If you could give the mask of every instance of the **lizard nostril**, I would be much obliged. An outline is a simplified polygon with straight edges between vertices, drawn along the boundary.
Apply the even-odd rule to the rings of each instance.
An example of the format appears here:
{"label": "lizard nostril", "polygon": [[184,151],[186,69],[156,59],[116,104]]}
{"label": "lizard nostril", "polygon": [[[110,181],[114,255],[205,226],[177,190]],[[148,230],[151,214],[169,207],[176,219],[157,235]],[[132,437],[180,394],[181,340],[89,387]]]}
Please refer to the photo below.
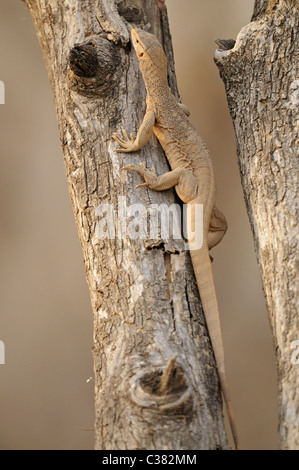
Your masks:
{"label": "lizard nostril", "polygon": [[139,55],[139,57],[143,57],[144,53],[142,51]]}

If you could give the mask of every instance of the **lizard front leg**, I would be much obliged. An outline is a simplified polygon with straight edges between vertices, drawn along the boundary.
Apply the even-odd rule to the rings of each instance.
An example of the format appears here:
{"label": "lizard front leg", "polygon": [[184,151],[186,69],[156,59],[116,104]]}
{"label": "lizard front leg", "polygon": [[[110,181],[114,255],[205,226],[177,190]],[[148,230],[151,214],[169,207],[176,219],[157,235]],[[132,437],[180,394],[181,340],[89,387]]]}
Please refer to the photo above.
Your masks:
{"label": "lizard front leg", "polygon": [[139,129],[135,140],[133,134],[130,134],[130,139],[125,130],[122,130],[123,134],[123,138],[116,133],[113,134],[112,137],[122,148],[114,150],[115,152],[124,153],[134,152],[139,150],[147,143],[151,136],[155,122],[155,114],[153,109],[149,108],[147,110],[143,120],[143,122]]}

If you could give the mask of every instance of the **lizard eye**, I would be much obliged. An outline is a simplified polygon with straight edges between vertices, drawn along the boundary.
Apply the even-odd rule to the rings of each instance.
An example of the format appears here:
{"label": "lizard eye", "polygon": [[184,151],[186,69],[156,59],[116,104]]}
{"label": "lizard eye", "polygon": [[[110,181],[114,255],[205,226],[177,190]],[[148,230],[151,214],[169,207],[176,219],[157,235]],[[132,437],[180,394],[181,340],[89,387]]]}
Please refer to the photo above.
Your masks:
{"label": "lizard eye", "polygon": [[139,55],[139,57],[143,57],[144,53],[142,51]]}

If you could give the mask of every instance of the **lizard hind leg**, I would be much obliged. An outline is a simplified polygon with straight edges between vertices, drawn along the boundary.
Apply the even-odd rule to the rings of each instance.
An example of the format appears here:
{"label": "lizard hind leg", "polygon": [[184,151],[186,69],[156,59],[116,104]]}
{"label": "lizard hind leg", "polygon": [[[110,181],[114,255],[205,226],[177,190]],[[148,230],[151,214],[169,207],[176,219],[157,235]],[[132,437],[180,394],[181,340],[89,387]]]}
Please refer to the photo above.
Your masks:
{"label": "lizard hind leg", "polygon": [[161,175],[160,176],[156,175],[153,169],[149,170],[145,167],[143,163],[140,163],[139,166],[133,165],[131,164],[122,168],[122,171],[127,171],[136,172],[144,178],[145,183],[139,185],[136,187],[144,187],[146,186],[155,191],[163,191],[175,187],[180,199],[185,203],[193,199],[197,189],[197,181],[191,172],[183,168],[177,168]]}
{"label": "lizard hind leg", "polygon": [[214,206],[214,207],[211,218],[208,235],[208,246],[209,250],[211,249],[219,243],[220,243],[227,230],[227,222],[225,217],[222,212],[221,212],[217,206]]}

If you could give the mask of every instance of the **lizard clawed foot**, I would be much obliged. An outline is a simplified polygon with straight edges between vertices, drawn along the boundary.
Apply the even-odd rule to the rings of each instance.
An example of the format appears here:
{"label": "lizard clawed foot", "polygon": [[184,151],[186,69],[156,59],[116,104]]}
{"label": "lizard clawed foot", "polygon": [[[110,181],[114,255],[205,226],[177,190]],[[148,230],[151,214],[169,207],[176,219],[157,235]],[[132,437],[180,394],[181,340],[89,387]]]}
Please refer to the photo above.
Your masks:
{"label": "lizard clawed foot", "polygon": [[129,171],[136,172],[145,178],[145,183],[137,185],[135,189],[144,187],[148,187],[152,188],[154,187],[157,180],[157,176],[153,167],[151,170],[146,169],[146,168],[143,163],[141,163],[137,166],[132,164],[126,166],[121,169],[121,171]]}
{"label": "lizard clawed foot", "polygon": [[135,140],[133,134],[131,133],[129,138],[127,132],[123,129],[122,128],[123,138],[122,138],[116,133],[113,134],[112,137],[122,148],[120,149],[115,149],[115,152],[122,153],[129,153],[129,152],[137,150],[135,143]]}

